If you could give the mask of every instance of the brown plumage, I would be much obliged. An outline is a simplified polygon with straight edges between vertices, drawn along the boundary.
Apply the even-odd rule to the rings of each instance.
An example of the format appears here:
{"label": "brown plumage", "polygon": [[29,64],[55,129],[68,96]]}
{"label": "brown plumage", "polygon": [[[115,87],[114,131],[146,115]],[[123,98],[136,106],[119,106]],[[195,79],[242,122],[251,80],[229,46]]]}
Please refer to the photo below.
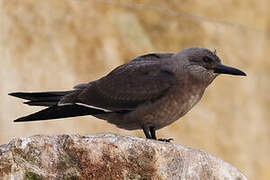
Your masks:
{"label": "brown plumage", "polygon": [[222,65],[220,60],[216,53],[204,48],[196,47],[192,47],[175,54],[171,53],[156,53],[139,56],[115,69],[107,75],[97,80],[88,83],[75,86],[75,90],[70,91],[52,92],[26,93],[11,93],[10,95],[28,100],[25,104],[37,106],[47,106],[47,108],[31,115],[17,119],[16,122],[53,119],[86,115],[92,115],[98,118],[103,119],[117,126],[128,130],[143,129],[147,138],[156,139],[155,131],[170,124],[184,115],[200,100],[207,86],[220,74],[245,75],[245,73],[237,69]]}

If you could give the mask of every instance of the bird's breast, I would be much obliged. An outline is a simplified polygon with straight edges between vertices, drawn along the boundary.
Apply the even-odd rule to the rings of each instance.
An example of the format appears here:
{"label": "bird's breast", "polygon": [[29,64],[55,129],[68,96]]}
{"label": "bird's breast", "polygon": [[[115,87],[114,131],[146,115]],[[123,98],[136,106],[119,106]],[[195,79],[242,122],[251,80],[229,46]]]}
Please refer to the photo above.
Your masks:
{"label": "bird's breast", "polygon": [[150,116],[152,116],[152,120],[153,126],[157,129],[159,129],[172,123],[177,120],[183,116],[198,103],[201,98],[203,94],[203,92],[194,90],[195,91],[177,92],[172,92],[158,102],[155,106],[156,106],[153,110],[154,113],[150,113]]}
{"label": "bird's breast", "polygon": [[155,129],[159,129],[164,127],[172,123],[186,114],[201,98],[203,94],[203,91],[195,89],[188,90],[176,88],[170,91],[160,99],[154,102],[149,102],[142,105],[135,110],[125,115],[116,123],[114,118],[114,122],[110,122],[122,128],[130,130],[135,129],[139,129],[143,126],[148,127],[155,127]]}

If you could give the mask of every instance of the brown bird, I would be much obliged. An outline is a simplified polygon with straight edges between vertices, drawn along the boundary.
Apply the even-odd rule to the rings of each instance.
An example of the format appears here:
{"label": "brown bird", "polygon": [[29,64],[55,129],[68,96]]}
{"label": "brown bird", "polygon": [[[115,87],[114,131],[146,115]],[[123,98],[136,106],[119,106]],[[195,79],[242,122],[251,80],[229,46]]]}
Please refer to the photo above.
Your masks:
{"label": "brown bird", "polygon": [[74,90],[68,91],[42,92],[36,92],[30,93],[22,92],[10,93],[9,95],[28,100],[24,103],[33,106],[47,106],[47,108],[24,117],[15,120],[15,122],[33,121],[63,118],[87,115],[91,115],[104,120],[126,130],[144,129],[143,130],[147,139],[157,139],[155,131],[172,123],[186,114],[201,98],[207,86],[220,74],[227,74],[245,76],[245,73],[235,68],[223,65],[216,53],[204,48],[198,47],[191,47],[177,53],[155,53],[139,56],[124,64],[118,67],[105,76],[97,80],[88,83],[75,86]]}

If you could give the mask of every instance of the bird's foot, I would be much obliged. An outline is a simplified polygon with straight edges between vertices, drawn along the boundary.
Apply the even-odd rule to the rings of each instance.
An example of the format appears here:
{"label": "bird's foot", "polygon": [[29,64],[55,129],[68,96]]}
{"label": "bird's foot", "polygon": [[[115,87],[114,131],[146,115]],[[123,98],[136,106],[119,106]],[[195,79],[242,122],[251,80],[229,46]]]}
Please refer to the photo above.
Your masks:
{"label": "bird's foot", "polygon": [[162,137],[161,139],[157,139],[158,141],[169,142],[173,141],[173,138],[163,139]]}
{"label": "bird's foot", "polygon": [[147,139],[151,139],[165,142],[169,142],[173,140],[173,138],[163,139],[164,138],[160,139],[157,139],[156,135],[156,131],[154,127],[151,127],[147,128],[144,126],[142,126],[142,128]]}

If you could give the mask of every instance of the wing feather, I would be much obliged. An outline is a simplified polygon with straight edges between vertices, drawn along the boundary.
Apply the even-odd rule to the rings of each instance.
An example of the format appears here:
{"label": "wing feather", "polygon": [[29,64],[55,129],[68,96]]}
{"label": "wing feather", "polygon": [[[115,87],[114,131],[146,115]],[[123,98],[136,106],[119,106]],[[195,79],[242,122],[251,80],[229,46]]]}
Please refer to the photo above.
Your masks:
{"label": "wing feather", "polygon": [[[149,102],[153,102],[158,99],[162,97],[175,83],[176,79],[172,71],[163,68],[162,64],[165,59],[160,58],[161,54],[154,55],[150,54],[149,56],[145,55],[140,57],[138,57],[128,63],[125,64],[118,67],[104,77],[98,80],[82,86],[83,87],[74,94],[69,97],[65,97],[60,103],[71,103],[69,102],[78,103],[82,103],[88,105],[106,109],[111,110],[131,110],[135,108],[139,105],[143,103]],[[168,53],[165,58],[169,57]]]}

